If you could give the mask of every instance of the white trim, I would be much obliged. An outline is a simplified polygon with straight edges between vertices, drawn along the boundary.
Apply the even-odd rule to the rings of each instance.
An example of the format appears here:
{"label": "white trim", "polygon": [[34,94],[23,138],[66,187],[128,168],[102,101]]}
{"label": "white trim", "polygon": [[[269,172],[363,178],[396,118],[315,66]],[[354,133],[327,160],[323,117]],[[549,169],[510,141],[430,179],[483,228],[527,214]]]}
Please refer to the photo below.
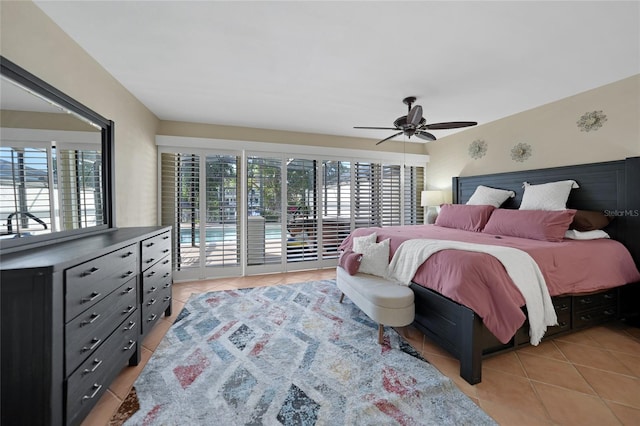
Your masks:
{"label": "white trim", "polygon": [[175,149],[200,149],[208,151],[215,150],[229,150],[229,146],[233,146],[237,150],[234,152],[249,151],[251,155],[272,155],[276,153],[280,153],[295,156],[303,156],[308,155],[319,156],[325,159],[339,159],[345,161],[351,159],[357,159],[357,161],[388,162],[395,164],[405,164],[413,166],[425,166],[429,161],[429,155],[374,151],[354,149],[290,144],[284,144],[261,142],[192,137],[156,135],[156,146],[161,147],[171,147]]}
{"label": "white trim", "polygon": [[39,142],[50,143],[55,140],[58,144],[65,143],[89,145],[101,145],[102,141],[102,136],[101,132],[54,130],[28,129],[24,128],[10,128],[2,127],[0,130],[2,137],[2,146],[11,146],[11,142]]}

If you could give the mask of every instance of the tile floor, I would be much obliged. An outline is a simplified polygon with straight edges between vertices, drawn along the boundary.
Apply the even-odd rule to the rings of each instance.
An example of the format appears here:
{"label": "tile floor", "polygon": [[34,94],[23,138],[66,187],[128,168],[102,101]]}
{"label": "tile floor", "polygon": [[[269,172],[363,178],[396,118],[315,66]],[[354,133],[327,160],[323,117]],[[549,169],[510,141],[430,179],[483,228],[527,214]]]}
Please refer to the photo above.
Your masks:
{"label": "tile floor", "polygon": [[[530,347],[486,359],[483,363],[483,378],[480,384],[472,386],[459,377],[459,363],[447,353],[436,346],[414,328],[408,329],[409,341],[429,362],[454,381],[462,391],[501,425],[640,425],[640,329],[616,322],[542,343],[537,347]],[[192,293],[249,287],[289,284],[313,280],[335,278],[335,269],[212,280],[174,284],[173,292],[173,316],[162,319],[143,343],[142,361],[139,366],[125,368],[82,425],[108,425],[109,421],[164,335]]]}

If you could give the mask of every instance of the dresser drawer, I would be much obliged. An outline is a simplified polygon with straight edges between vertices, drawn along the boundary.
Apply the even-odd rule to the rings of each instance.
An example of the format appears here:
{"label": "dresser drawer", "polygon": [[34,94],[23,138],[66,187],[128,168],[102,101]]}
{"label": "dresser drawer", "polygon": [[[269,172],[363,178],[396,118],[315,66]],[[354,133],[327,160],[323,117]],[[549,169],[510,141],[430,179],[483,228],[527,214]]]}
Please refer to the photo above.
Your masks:
{"label": "dresser drawer", "polygon": [[102,344],[113,330],[114,324],[118,324],[137,309],[137,293],[135,289],[135,278],[122,286],[66,325],[65,329],[66,341],[66,375],[70,374],[90,355]]}
{"label": "dresser drawer", "polygon": [[67,424],[74,423],[75,418],[81,419],[88,413],[93,405],[107,389],[112,380],[112,376],[123,368],[126,362],[133,354],[136,349],[139,326],[136,313],[131,313],[96,351],[93,355],[84,362],[67,380],[67,396],[66,400],[67,414]]}
{"label": "dresser drawer", "polygon": [[65,305],[65,321],[68,322],[87,309],[102,299],[116,288],[120,286],[136,274],[138,258],[136,245],[132,245],[76,266],[65,271],[66,286]]}
{"label": "dresser drawer", "polygon": [[171,286],[159,290],[154,297],[148,299],[142,306],[142,333],[145,334],[149,332],[157,322],[171,302]]}
{"label": "dresser drawer", "polygon": [[157,261],[171,253],[171,236],[169,231],[150,238],[143,240],[141,251],[142,255],[141,259],[142,263],[142,270],[145,270],[157,262]]}
{"label": "dresser drawer", "polygon": [[142,300],[143,304],[150,298],[156,296],[158,292],[167,287],[167,284],[171,286],[172,278],[172,274],[170,257],[166,257],[166,258],[157,263],[142,273]]}

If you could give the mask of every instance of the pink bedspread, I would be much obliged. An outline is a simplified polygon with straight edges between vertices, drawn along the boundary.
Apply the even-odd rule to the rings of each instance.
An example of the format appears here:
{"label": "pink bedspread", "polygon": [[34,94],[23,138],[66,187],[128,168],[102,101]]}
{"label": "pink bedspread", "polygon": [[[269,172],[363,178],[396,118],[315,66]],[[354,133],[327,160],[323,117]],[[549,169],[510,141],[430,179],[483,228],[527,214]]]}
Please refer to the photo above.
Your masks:
{"label": "pink bedspread", "polygon": [[[409,239],[422,238],[461,241],[472,243],[507,246],[526,251],[538,264],[552,296],[591,292],[640,281],[640,275],[629,252],[621,243],[610,239],[588,240],[565,240],[561,242],[550,242],[472,232],[431,225],[415,225],[378,228],[363,228],[354,230],[342,243],[341,249],[352,248],[352,238],[376,232],[378,242],[390,237],[391,258],[402,242]],[[431,256],[417,271],[413,281],[417,284],[433,290],[471,309],[481,317],[486,327],[503,343],[507,343],[526,319],[521,308],[526,303],[499,261],[489,254],[455,250],[443,250]]]}

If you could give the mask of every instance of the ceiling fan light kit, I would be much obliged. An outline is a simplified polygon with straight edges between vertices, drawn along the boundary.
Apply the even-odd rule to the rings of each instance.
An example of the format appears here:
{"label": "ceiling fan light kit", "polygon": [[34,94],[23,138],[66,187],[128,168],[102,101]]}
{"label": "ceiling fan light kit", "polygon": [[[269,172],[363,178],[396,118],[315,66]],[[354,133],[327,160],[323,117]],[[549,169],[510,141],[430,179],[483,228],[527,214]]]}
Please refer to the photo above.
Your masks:
{"label": "ceiling fan light kit", "polygon": [[378,127],[356,126],[353,128],[360,129],[395,130],[399,132],[379,141],[376,146],[390,139],[403,134],[409,138],[413,136],[429,141],[433,141],[437,138],[432,134],[425,130],[440,130],[467,127],[477,125],[477,122],[463,121],[435,123],[431,124],[427,124],[423,114],[422,107],[419,105],[411,106],[416,102],[416,97],[406,97],[402,102],[408,106],[407,115],[399,117],[393,122],[394,127]]}

